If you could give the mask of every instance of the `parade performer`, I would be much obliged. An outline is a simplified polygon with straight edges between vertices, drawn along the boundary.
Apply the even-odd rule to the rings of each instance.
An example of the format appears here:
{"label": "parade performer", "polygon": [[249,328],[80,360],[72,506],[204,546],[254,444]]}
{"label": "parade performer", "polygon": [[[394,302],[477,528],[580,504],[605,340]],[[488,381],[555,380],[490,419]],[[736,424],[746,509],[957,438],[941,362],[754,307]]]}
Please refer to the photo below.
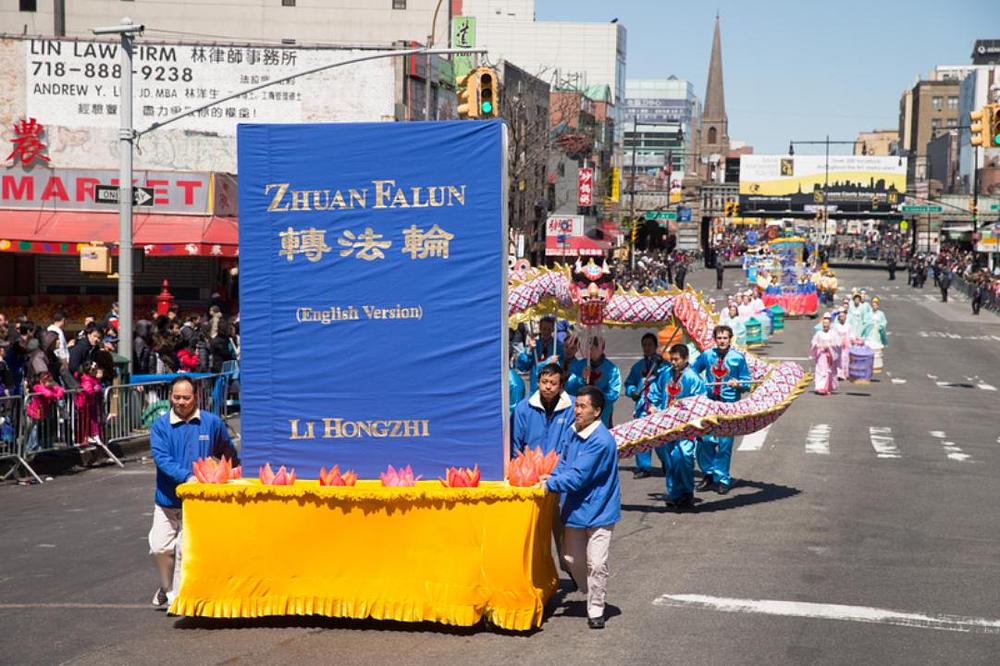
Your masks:
{"label": "parade performer", "polygon": [[194,462],[200,458],[227,456],[238,466],[237,454],[225,426],[220,418],[210,412],[201,412],[198,406],[196,389],[191,379],[181,375],[171,382],[169,396],[171,409],[155,421],[150,432],[150,446],[156,469],[156,489],[152,525],[148,538],[150,553],[154,558],[160,577],[160,585],[152,600],[153,606],[160,607],[172,602],[180,586],[182,506],[175,489],[182,483],[198,481],[192,472]]}
{"label": "parade performer", "polygon": [[[692,366],[693,371],[704,376],[709,399],[728,403],[739,401],[740,393],[750,390],[750,372],[744,355],[731,347],[733,331],[728,325],[717,325],[713,330],[713,336],[716,346],[703,352]],[[732,437],[709,436],[702,438],[697,448],[697,459],[703,473],[703,480],[697,489],[707,490],[715,486],[716,492],[725,495],[731,486],[730,470],[733,441]]]}
{"label": "parade performer", "polygon": [[566,371],[566,358],[564,354],[564,345],[556,340],[554,336],[556,321],[553,316],[544,316],[539,321],[539,338],[529,338],[526,348],[519,355],[516,362],[516,368],[523,372],[530,372],[530,390],[533,394],[537,389],[538,373],[546,364],[554,362],[559,363]]}
{"label": "parade performer", "polygon": [[[706,390],[705,384],[701,377],[691,369],[688,362],[689,356],[687,347],[683,344],[675,344],[669,350],[670,366],[660,373],[650,393],[651,410],[667,409],[674,401],[692,396],[705,394]],[[656,449],[666,472],[667,506],[671,508],[685,508],[693,504],[694,492],[694,462],[696,442],[693,438],[668,443]]]}
{"label": "parade performer", "polygon": [[[847,307],[842,307],[837,311],[835,319],[833,319],[830,329],[835,333],[838,339],[838,349],[836,367],[837,380],[847,380],[848,376],[849,360],[849,350],[852,338],[852,332],[850,327],[847,322]],[[818,330],[822,331],[822,322]]]}
{"label": "parade performer", "polygon": [[880,308],[880,299],[874,296],[871,301],[872,313],[872,323],[865,341],[866,345],[873,350],[874,354],[873,363],[873,372],[878,373],[882,371],[884,364],[884,350],[887,345],[887,320],[883,310]]}
{"label": "parade performer", "polygon": [[[592,340],[588,358],[578,359],[570,363],[569,377],[566,383],[566,391],[571,395],[576,396],[582,387],[590,385],[598,388],[604,395],[605,408],[601,414],[601,419],[605,426],[610,428],[612,424],[613,405],[620,395],[622,386],[620,372],[616,365],[605,356],[605,339],[596,335]],[[579,349],[579,339],[571,335],[566,342],[566,353],[573,357]]]}
{"label": "parade performer", "polygon": [[566,434],[560,459],[551,475],[543,480],[546,491],[563,494],[561,517],[565,526],[562,545],[562,558],[579,590],[587,596],[588,626],[594,630],[605,627],[605,604],[610,540],[614,524],[620,520],[621,496],[618,475],[617,445],[614,438],[601,422],[605,405],[603,393],[595,387],[585,386],[580,388],[574,407],[575,422]]}
{"label": "parade performer", "polygon": [[827,395],[837,390],[837,361],[838,351],[841,347],[840,336],[831,329],[831,318],[829,314],[824,314],[822,318],[822,329],[814,334],[811,343],[811,356],[815,363],[814,378],[814,384],[815,392],[820,395]]}
{"label": "parade performer", "polygon": [[[647,333],[641,337],[641,343],[643,358],[633,365],[625,381],[625,394],[635,402],[633,413],[633,418],[640,418],[648,414],[650,405],[649,396],[651,388],[656,382],[657,377],[664,365],[662,357],[657,352],[657,338],[655,334]],[[633,474],[634,478],[646,478],[652,474],[652,451],[647,450],[636,455],[636,469]]]}
{"label": "parade performer", "polygon": [[520,402],[514,411],[512,427],[512,440],[511,453],[512,457],[526,447],[540,447],[545,454],[553,450],[559,451],[563,437],[573,422],[573,401],[564,390],[562,369],[557,363],[550,363],[539,371],[538,388],[528,399]]}
{"label": "parade performer", "polygon": [[871,315],[872,311],[870,305],[863,300],[863,295],[859,292],[853,292],[851,304],[848,309],[847,320],[852,332],[853,338],[865,339],[871,324]]}
{"label": "parade performer", "polygon": [[747,331],[744,319],[739,314],[738,307],[731,303],[728,308],[720,317],[720,323],[727,325],[734,331],[733,344],[737,347],[742,348],[746,348],[747,340]]}

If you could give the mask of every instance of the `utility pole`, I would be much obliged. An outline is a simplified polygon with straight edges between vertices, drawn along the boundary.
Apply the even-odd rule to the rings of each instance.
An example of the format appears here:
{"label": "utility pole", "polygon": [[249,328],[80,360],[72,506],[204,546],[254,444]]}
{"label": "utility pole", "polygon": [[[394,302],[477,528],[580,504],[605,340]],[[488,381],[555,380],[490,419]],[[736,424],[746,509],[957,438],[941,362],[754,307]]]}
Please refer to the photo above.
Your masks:
{"label": "utility pole", "polygon": [[[436,113],[434,118],[431,117],[431,75],[432,55],[428,52],[426,56],[425,85],[425,120],[429,120],[436,119]],[[431,30],[426,47],[429,49],[433,48],[436,32],[436,23],[439,11],[443,0],[438,0],[433,14]],[[440,82],[439,84],[439,96],[440,94]]]}
{"label": "utility pole", "polygon": [[120,95],[119,104],[120,114],[119,147],[120,159],[119,182],[119,209],[118,294],[119,316],[118,322],[119,354],[127,359],[128,369],[132,371],[133,321],[133,209],[133,146],[135,138],[132,109],[133,102],[132,87],[133,58],[132,49],[134,36],[141,34],[145,26],[135,24],[128,18],[123,18],[120,25],[93,29],[94,35],[116,34],[120,36]]}
{"label": "utility pole", "polygon": [[636,157],[638,141],[637,124],[637,115],[633,117],[633,148],[632,153],[631,176],[630,209],[630,217],[633,225],[631,255],[631,268],[634,273],[636,265],[636,252],[635,241],[636,237],[635,226],[637,222],[635,215],[636,170]]}

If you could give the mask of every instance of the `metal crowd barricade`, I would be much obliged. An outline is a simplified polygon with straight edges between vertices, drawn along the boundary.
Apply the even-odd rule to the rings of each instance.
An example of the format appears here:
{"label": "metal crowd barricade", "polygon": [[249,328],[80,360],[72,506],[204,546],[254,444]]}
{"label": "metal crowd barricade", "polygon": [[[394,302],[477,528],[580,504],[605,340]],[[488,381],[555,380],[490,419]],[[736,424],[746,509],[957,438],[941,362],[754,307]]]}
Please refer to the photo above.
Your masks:
{"label": "metal crowd barricade", "polygon": [[66,449],[82,449],[97,448],[120,467],[125,467],[120,459],[108,448],[105,430],[105,402],[101,392],[88,393],[80,389],[65,391],[62,398],[56,399],[37,393],[28,393],[23,398],[18,440],[22,459],[29,460],[40,453]]}
{"label": "metal crowd barricade", "polygon": [[[133,383],[109,386],[104,392],[104,403],[109,406],[105,426],[106,440],[108,444],[123,442],[148,437],[153,424],[157,418],[170,410],[169,396],[171,383],[177,375],[144,375],[137,378]],[[226,399],[229,383],[229,375],[224,373],[214,374],[190,373],[182,376],[189,377],[196,387],[199,409],[211,412],[223,419],[226,413]]]}
{"label": "metal crowd barricade", "polygon": [[13,461],[11,467],[0,476],[0,480],[6,480],[18,471],[22,467],[40,484],[42,480],[24,457],[23,442],[20,436],[21,422],[24,418],[24,401],[22,395],[0,396],[0,461]]}

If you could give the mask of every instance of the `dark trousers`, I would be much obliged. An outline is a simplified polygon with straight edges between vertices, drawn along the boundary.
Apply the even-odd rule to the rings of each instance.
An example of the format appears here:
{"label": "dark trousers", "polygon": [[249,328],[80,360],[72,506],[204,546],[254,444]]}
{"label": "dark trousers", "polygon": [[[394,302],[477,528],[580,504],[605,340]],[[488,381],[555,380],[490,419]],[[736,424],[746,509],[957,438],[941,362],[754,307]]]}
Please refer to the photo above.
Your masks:
{"label": "dark trousers", "polygon": [[941,292],[942,296],[942,302],[947,302],[948,300],[948,286],[941,284],[940,287]]}
{"label": "dark trousers", "polygon": [[896,270],[895,266],[892,266],[888,268],[889,274],[889,280],[893,282],[896,278],[895,277]]}
{"label": "dark trousers", "polygon": [[979,296],[974,296],[971,302],[972,304],[972,311],[974,315],[978,315],[980,309],[982,305],[982,298]]}
{"label": "dark trousers", "polygon": [[723,288],[723,275],[721,272],[717,272],[716,289],[718,290],[722,290]]}

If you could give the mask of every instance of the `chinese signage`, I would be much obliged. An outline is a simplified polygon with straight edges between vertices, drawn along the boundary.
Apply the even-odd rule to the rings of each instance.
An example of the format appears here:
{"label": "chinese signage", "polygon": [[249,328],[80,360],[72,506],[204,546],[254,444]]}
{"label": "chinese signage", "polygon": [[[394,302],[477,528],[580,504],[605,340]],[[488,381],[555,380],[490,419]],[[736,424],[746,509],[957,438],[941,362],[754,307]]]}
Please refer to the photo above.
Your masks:
{"label": "chinese signage", "polygon": [[[452,18],[452,48],[471,48],[476,46],[476,18],[471,16],[457,16]],[[452,56],[454,65],[454,75],[456,79],[464,76],[475,68],[475,55],[469,54],[457,54]]]}
{"label": "chinese signage", "polygon": [[546,221],[546,237],[554,237],[563,236],[574,237],[583,236],[584,232],[584,216],[578,215],[550,215]]}
{"label": "chinese signage", "polygon": [[[19,163],[0,172],[0,209],[36,209],[97,211],[108,212],[108,206],[94,202],[96,187],[101,185],[118,186],[118,170],[105,170],[32,168],[27,170]],[[213,174],[196,172],[136,171],[134,185],[153,189],[153,212],[158,213],[207,215],[212,214],[228,215],[235,214],[233,177],[223,176],[224,181],[214,194],[212,184]],[[222,197],[226,197],[220,206],[213,205]]]}
{"label": "chinese signage", "polygon": [[612,202],[620,202],[621,186],[621,169],[618,167],[613,167],[612,174],[611,194],[610,198]]}
{"label": "chinese signage", "polygon": [[906,194],[906,158],[893,157],[837,155],[827,158],[823,156],[743,155],[741,159],[739,189],[741,211],[750,214],[758,211],[781,212],[801,212],[809,210],[808,206],[826,206],[844,212],[893,212]]}
{"label": "chinese signage", "polygon": [[41,141],[45,128],[33,118],[23,119],[13,126],[12,150],[5,160],[12,160],[26,166],[31,165],[36,159],[48,163],[50,158],[42,152],[46,150],[45,144]]}
{"label": "chinese signage", "polygon": [[593,203],[593,169],[588,167],[578,169],[578,206],[591,206]]}
{"label": "chinese signage", "polygon": [[[138,129],[240,91],[302,71],[359,55],[357,51],[228,45],[140,44],[134,46],[134,123]],[[317,106],[338,107],[337,119],[369,120],[381,117],[393,118],[394,77],[390,59],[350,66],[292,80],[235,98],[177,122],[176,129],[234,136],[238,122],[284,122],[308,119]],[[24,45],[27,115],[47,124],[70,128],[118,127],[120,59],[118,43],[41,39],[32,39]],[[368,107],[377,101],[380,112],[373,115]]]}
{"label": "chinese signage", "polygon": [[389,465],[410,465],[425,478],[436,478],[448,465],[479,466],[484,478],[501,479],[507,439],[507,312],[504,294],[508,253],[503,165],[504,127],[500,121],[387,124],[243,125],[238,136],[241,277],[243,461],[252,468],[266,462],[294,466],[299,477],[316,477],[321,466],[355,469],[361,477],[374,478]]}

